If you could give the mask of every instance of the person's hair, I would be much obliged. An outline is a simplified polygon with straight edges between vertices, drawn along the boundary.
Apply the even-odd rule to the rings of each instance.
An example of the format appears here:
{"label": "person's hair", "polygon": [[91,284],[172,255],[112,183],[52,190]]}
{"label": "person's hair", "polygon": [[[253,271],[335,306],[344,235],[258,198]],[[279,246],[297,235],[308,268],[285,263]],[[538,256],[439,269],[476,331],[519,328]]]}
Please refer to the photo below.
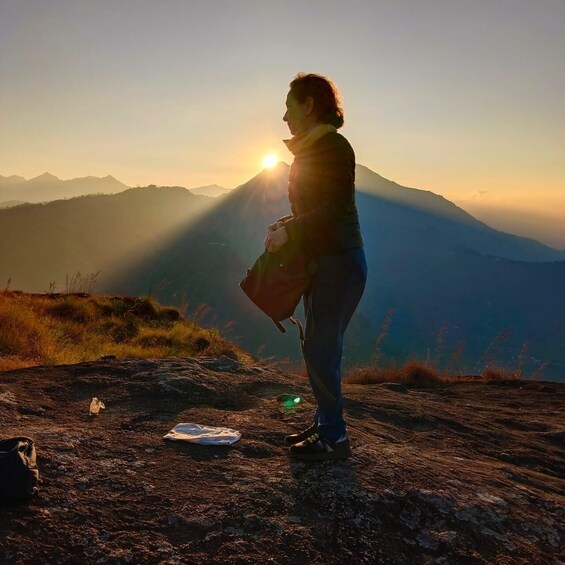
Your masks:
{"label": "person's hair", "polygon": [[309,96],[314,100],[314,112],[318,120],[322,123],[329,124],[339,128],[343,126],[344,122],[344,113],[341,103],[341,98],[338,90],[334,83],[326,77],[316,74],[312,74],[298,73],[290,84],[290,91],[293,97],[300,103],[304,103]]}

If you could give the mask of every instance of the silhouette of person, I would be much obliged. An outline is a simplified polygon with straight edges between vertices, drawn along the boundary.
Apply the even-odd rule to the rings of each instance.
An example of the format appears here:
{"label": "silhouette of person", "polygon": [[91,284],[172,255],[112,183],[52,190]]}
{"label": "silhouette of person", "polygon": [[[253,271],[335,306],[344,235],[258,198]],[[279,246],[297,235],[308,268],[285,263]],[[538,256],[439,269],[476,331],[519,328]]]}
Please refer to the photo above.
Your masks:
{"label": "silhouette of person", "polygon": [[295,241],[309,253],[317,267],[312,283],[303,296],[306,324],[302,349],[309,380],[318,405],[313,424],[304,431],[285,437],[292,458],[304,460],[346,459],[352,455],[344,418],[341,382],[341,366],[344,334],[362,296],[366,284],[367,268],[355,199],[355,154],[349,142],[337,131],[345,121],[338,91],[332,81],[321,75],[299,73],[292,82],[286,100],[286,111],[283,117],[292,135],[285,143],[294,156],[289,175],[289,198],[292,214],[280,219],[268,228],[264,246],[273,253],[290,240]]}

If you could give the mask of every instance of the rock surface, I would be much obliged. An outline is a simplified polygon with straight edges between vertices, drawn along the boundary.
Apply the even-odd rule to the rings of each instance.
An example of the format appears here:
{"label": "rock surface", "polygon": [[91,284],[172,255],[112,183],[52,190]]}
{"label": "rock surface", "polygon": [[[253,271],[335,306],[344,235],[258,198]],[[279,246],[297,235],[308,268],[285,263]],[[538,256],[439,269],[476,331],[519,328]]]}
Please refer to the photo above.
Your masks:
{"label": "rock surface", "polygon": [[[437,563],[558,564],[563,562],[563,447],[565,432],[562,410],[565,384],[529,382],[456,383],[429,389],[402,389],[380,385],[345,385],[346,413],[354,454],[350,461],[329,463],[302,463],[289,460],[283,435],[309,425],[314,406],[306,379],[263,367],[245,367],[224,356],[218,359],[108,360],[69,366],[43,367],[0,373],[0,436],[30,435],[36,442],[41,479],[40,494],[26,505],[0,507],[0,564],[73,563],[198,564],[219,563],[368,563]],[[182,421],[239,429],[243,438],[232,447],[214,447],[162,441],[163,434]],[[95,395],[107,405],[98,417],[89,417],[88,406]],[[300,395],[303,402],[286,409],[279,398],[288,393]]]}

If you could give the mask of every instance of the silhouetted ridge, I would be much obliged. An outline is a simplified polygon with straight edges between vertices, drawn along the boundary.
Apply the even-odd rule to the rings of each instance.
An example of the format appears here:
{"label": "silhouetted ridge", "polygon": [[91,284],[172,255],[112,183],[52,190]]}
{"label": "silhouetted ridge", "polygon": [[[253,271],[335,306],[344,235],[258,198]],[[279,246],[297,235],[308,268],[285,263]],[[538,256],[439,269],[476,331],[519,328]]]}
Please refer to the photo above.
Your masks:
{"label": "silhouetted ridge", "polygon": [[[495,354],[505,363],[516,364],[524,343],[529,342],[526,373],[550,360],[551,375],[565,376],[565,353],[561,340],[563,320],[554,314],[565,311],[565,254],[535,242],[491,229],[445,199],[431,192],[403,187],[359,166],[357,200],[369,269],[367,290],[347,336],[345,364],[369,361],[373,355],[375,340],[388,311],[395,309],[390,332],[383,344],[382,360],[425,359],[428,354],[438,358],[440,367],[449,365],[457,347],[460,370],[472,369],[499,333],[507,327],[513,330]],[[288,214],[288,165],[281,163],[275,168],[261,172],[220,199],[194,195],[183,187],[129,189],[113,196],[92,196],[0,211],[0,281],[12,278],[12,287],[30,291],[45,291],[52,280],[62,285],[67,274],[102,271],[96,291],[138,295],[153,294],[161,302],[176,305],[186,301],[194,311],[203,303],[210,307],[199,312],[204,322],[221,327],[227,322],[249,352],[300,358],[299,341],[279,334],[273,324],[248,301],[239,288],[239,282],[262,250],[266,227],[279,217]],[[441,351],[434,353],[441,335]]]}

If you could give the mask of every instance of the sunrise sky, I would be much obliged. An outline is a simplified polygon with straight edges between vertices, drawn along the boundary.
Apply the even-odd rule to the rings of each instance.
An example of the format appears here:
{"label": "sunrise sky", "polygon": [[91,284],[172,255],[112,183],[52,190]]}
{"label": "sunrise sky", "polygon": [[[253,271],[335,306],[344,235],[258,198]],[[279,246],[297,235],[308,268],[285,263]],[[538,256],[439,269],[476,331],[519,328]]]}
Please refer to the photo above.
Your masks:
{"label": "sunrise sky", "polygon": [[481,0],[263,1],[0,0],[0,175],[19,175],[29,178],[48,171],[62,178],[112,175],[131,186],[146,184],[196,186],[216,183],[229,188],[244,182],[261,170],[264,155],[274,153],[287,162],[292,159],[280,140],[289,135],[282,118],[288,83],[298,71],[320,72],[333,78],[342,91],[347,121],[342,131],[355,148],[358,162],[400,184],[431,190],[457,202],[512,208],[565,221],[565,32],[565,2],[561,0]]}

